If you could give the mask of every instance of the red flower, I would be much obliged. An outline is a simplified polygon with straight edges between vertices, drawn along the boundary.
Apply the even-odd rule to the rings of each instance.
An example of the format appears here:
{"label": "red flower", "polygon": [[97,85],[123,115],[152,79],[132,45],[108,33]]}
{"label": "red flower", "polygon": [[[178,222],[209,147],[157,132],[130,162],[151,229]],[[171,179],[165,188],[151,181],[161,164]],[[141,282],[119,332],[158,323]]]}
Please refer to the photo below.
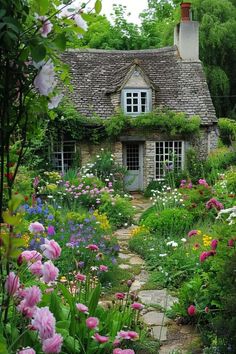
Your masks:
{"label": "red flower", "polygon": [[189,315],[190,316],[194,316],[196,313],[196,309],[194,305],[190,305],[187,310],[187,311]]}

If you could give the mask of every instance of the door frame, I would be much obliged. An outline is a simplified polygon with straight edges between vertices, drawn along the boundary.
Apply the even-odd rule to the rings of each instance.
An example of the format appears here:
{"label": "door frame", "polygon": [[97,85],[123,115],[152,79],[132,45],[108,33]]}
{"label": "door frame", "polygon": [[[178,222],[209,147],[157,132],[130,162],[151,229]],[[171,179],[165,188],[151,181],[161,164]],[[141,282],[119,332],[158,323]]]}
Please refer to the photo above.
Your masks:
{"label": "door frame", "polygon": [[144,142],[136,141],[125,141],[127,142],[123,142],[123,164],[127,169],[127,151],[126,146],[129,145],[139,145],[139,168],[138,185],[138,189],[136,190],[140,190],[142,191],[144,187]]}

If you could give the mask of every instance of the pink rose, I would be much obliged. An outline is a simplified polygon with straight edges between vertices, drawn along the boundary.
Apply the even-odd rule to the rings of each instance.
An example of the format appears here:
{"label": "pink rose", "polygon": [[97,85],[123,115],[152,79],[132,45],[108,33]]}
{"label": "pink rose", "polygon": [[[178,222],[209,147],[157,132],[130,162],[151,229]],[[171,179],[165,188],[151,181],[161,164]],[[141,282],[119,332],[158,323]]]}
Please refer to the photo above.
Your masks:
{"label": "pink rose", "polygon": [[40,223],[38,222],[33,222],[35,223],[31,223],[28,229],[31,233],[37,233],[44,232],[45,230],[44,226]]}
{"label": "pink rose", "polygon": [[59,269],[56,267],[54,265],[51,261],[48,261],[44,263],[42,269],[42,276],[43,274],[42,280],[46,283],[52,282],[56,280],[58,276],[59,272]]}
{"label": "pink rose", "polygon": [[38,276],[42,276],[42,268],[43,266],[41,261],[38,261],[34,263],[29,266],[29,271],[33,274]]}
{"label": "pink rose", "polygon": [[25,299],[26,303],[29,307],[33,307],[34,306],[39,302],[41,301],[42,294],[40,288],[36,286],[31,286],[33,287],[26,288],[25,291]]}
{"label": "pink rose", "polygon": [[190,305],[187,310],[187,311],[189,315],[190,316],[194,316],[196,313],[196,309],[194,305]]}
{"label": "pink rose", "polygon": [[99,249],[100,248],[96,245],[94,244],[89,244],[86,248],[91,250],[94,251],[98,251]]}
{"label": "pink rose", "polygon": [[76,307],[78,310],[79,311],[83,313],[88,314],[88,307],[83,304],[79,303],[75,305],[77,306]]}
{"label": "pink rose", "polygon": [[78,273],[75,277],[76,280],[83,282],[86,280],[86,276],[80,273]]}
{"label": "pink rose", "polygon": [[135,310],[142,310],[144,307],[144,305],[140,303],[135,302],[131,304],[131,308]]}
{"label": "pink rose", "polygon": [[23,349],[17,352],[19,354],[36,354],[35,350],[29,347],[25,347],[27,348],[21,348]]}
{"label": "pink rose", "polygon": [[44,353],[49,354],[55,353],[59,353],[61,352],[62,342],[63,344],[63,339],[61,335],[56,333],[52,336],[52,337],[47,339],[43,341],[42,350],[43,348]]}
{"label": "pink rose", "polygon": [[34,250],[30,251],[26,250],[28,251],[23,251],[21,254],[22,258],[27,262],[31,262],[32,263],[37,261],[41,261],[42,259],[42,255],[38,252]]}
{"label": "pink rose", "polygon": [[43,252],[43,253],[48,259],[53,260],[59,258],[59,257],[61,253],[61,248],[58,243],[54,240],[51,240],[45,239],[45,243],[42,245],[40,247]]}
{"label": "pink rose", "polygon": [[109,338],[105,336],[101,336],[99,333],[95,333],[93,337],[93,339],[100,343],[104,343],[108,342]]}
{"label": "pink rose", "polygon": [[125,294],[123,293],[116,293],[115,295],[116,299],[121,300],[123,300],[125,298]]}
{"label": "pink rose", "polygon": [[19,278],[14,272],[10,272],[6,279],[5,288],[9,295],[13,296],[17,291],[20,285]]}
{"label": "pink rose", "polygon": [[108,271],[108,267],[104,265],[100,265],[99,268],[100,271],[103,272],[107,272]]}
{"label": "pink rose", "polygon": [[48,307],[43,307],[41,308],[37,308],[31,322],[33,328],[39,332],[40,339],[43,340],[50,338],[55,334],[55,319],[53,315],[50,311]]}
{"label": "pink rose", "polygon": [[86,325],[89,329],[93,329],[97,328],[98,324],[99,326],[99,322],[98,318],[94,317],[88,317],[90,318],[86,319]]}

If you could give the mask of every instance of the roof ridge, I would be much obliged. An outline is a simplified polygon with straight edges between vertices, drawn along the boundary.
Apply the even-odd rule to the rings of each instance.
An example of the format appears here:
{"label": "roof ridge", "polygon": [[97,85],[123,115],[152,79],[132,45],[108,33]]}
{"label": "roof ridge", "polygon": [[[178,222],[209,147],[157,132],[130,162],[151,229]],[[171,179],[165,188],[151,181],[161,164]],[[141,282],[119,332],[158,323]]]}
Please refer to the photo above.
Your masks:
{"label": "roof ridge", "polygon": [[175,46],[170,46],[162,48],[145,49],[135,50],[127,50],[103,49],[83,48],[84,49],[79,48],[73,49],[72,48],[67,50],[67,52],[89,53],[103,54],[104,53],[118,53],[116,54],[123,53],[134,53],[132,54],[139,53],[149,53],[168,52],[172,52],[177,50],[177,46],[173,45]]}

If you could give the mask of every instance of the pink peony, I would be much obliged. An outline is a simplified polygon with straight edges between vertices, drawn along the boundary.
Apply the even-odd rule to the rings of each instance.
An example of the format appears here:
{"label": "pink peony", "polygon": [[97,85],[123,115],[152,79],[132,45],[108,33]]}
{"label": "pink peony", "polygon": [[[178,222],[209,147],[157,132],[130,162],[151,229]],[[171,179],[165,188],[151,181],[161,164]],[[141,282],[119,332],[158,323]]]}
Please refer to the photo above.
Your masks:
{"label": "pink peony", "polygon": [[32,318],[34,315],[37,309],[37,307],[35,306],[31,307],[27,304],[26,300],[22,300],[18,306],[17,305],[17,310],[22,313],[25,317],[30,318]]}
{"label": "pink peony", "polygon": [[211,246],[212,250],[216,250],[218,244],[218,240],[217,239],[213,239],[211,243]]}
{"label": "pink peony", "polygon": [[52,337],[45,340],[43,342],[42,348],[44,353],[49,354],[56,353],[60,353],[63,341],[63,337],[59,334],[55,333]]}
{"label": "pink peony", "polygon": [[94,244],[89,244],[86,248],[91,250],[94,251],[98,251],[99,249],[100,248],[96,245]]}
{"label": "pink peony", "polygon": [[99,326],[99,322],[98,318],[94,317],[88,317],[90,318],[86,319],[86,325],[89,329],[93,329],[97,328],[98,324]]}
{"label": "pink peony", "polygon": [[42,245],[40,247],[43,252],[43,253],[48,259],[53,260],[59,258],[59,257],[61,253],[61,248],[58,243],[54,240],[51,240],[45,239],[45,243]]}
{"label": "pink peony", "polygon": [[55,235],[55,230],[54,226],[50,225],[47,227],[47,233],[50,237],[51,236]]}
{"label": "pink peony", "polygon": [[43,266],[41,261],[38,261],[34,263],[29,266],[29,269],[31,273],[38,276],[42,276],[42,268]]}
{"label": "pink peony", "polygon": [[117,337],[115,338],[120,339],[133,340],[137,340],[139,337],[138,333],[134,331],[125,331],[121,330],[121,331],[117,333]]}
{"label": "pink peony", "polygon": [[120,348],[116,348],[113,350],[113,354],[122,354],[123,352],[124,351]]}
{"label": "pink peony", "polygon": [[93,339],[100,343],[104,343],[108,342],[109,338],[105,336],[101,336],[99,333],[95,333],[93,337]]}
{"label": "pink peony", "polygon": [[125,298],[125,294],[123,293],[116,293],[115,295],[116,299],[121,300],[123,300]]}
{"label": "pink peony", "polygon": [[196,313],[196,309],[194,305],[190,305],[187,310],[187,311],[189,315],[190,316],[194,316]]}
{"label": "pink peony", "polygon": [[58,268],[54,266],[54,264],[50,261],[48,261],[44,263],[42,269],[42,276],[43,274],[42,280],[46,283],[52,282],[56,280],[58,276],[59,272]]}
{"label": "pink peony", "polygon": [[50,59],[49,61],[48,61],[44,64],[39,72],[35,78],[34,83],[35,88],[38,90],[41,95],[48,96],[54,89],[57,83],[55,77],[54,65]]}
{"label": "pink peony", "polygon": [[55,319],[53,315],[50,311],[48,307],[43,307],[41,308],[37,308],[31,322],[33,328],[38,331],[41,340],[44,340],[52,337],[55,333]]}
{"label": "pink peony", "polygon": [[17,291],[20,285],[19,278],[14,272],[10,272],[6,279],[5,288],[9,295],[13,296]]}
{"label": "pink peony", "polygon": [[88,314],[88,307],[83,304],[79,303],[77,304],[76,305],[76,309],[77,307],[78,311],[83,313]]}
{"label": "pink peony", "polygon": [[37,261],[41,261],[42,259],[42,255],[38,252],[34,250],[30,251],[26,250],[21,253],[22,258],[27,262],[31,262],[32,263]]}
{"label": "pink peony", "polygon": [[33,286],[31,287],[25,289],[26,296],[25,294],[25,299],[27,306],[32,307],[36,305],[37,303],[41,301],[42,294],[40,288],[36,286]]}
{"label": "pink peony", "polygon": [[99,268],[100,271],[103,272],[107,272],[108,271],[108,267],[104,265],[100,265]]}
{"label": "pink peony", "polygon": [[21,348],[23,349],[17,352],[19,354],[36,354],[35,350],[29,347],[25,347],[27,348]]}
{"label": "pink peony", "polygon": [[80,273],[78,273],[75,277],[76,280],[83,282],[86,280],[86,276]]}
{"label": "pink peony", "polygon": [[131,304],[131,308],[135,310],[142,310],[144,307],[144,305],[140,303],[135,302]]}
{"label": "pink peony", "polygon": [[44,232],[45,230],[44,226],[40,223],[38,222],[33,222],[35,223],[31,223],[28,229],[31,233],[37,233]]}

